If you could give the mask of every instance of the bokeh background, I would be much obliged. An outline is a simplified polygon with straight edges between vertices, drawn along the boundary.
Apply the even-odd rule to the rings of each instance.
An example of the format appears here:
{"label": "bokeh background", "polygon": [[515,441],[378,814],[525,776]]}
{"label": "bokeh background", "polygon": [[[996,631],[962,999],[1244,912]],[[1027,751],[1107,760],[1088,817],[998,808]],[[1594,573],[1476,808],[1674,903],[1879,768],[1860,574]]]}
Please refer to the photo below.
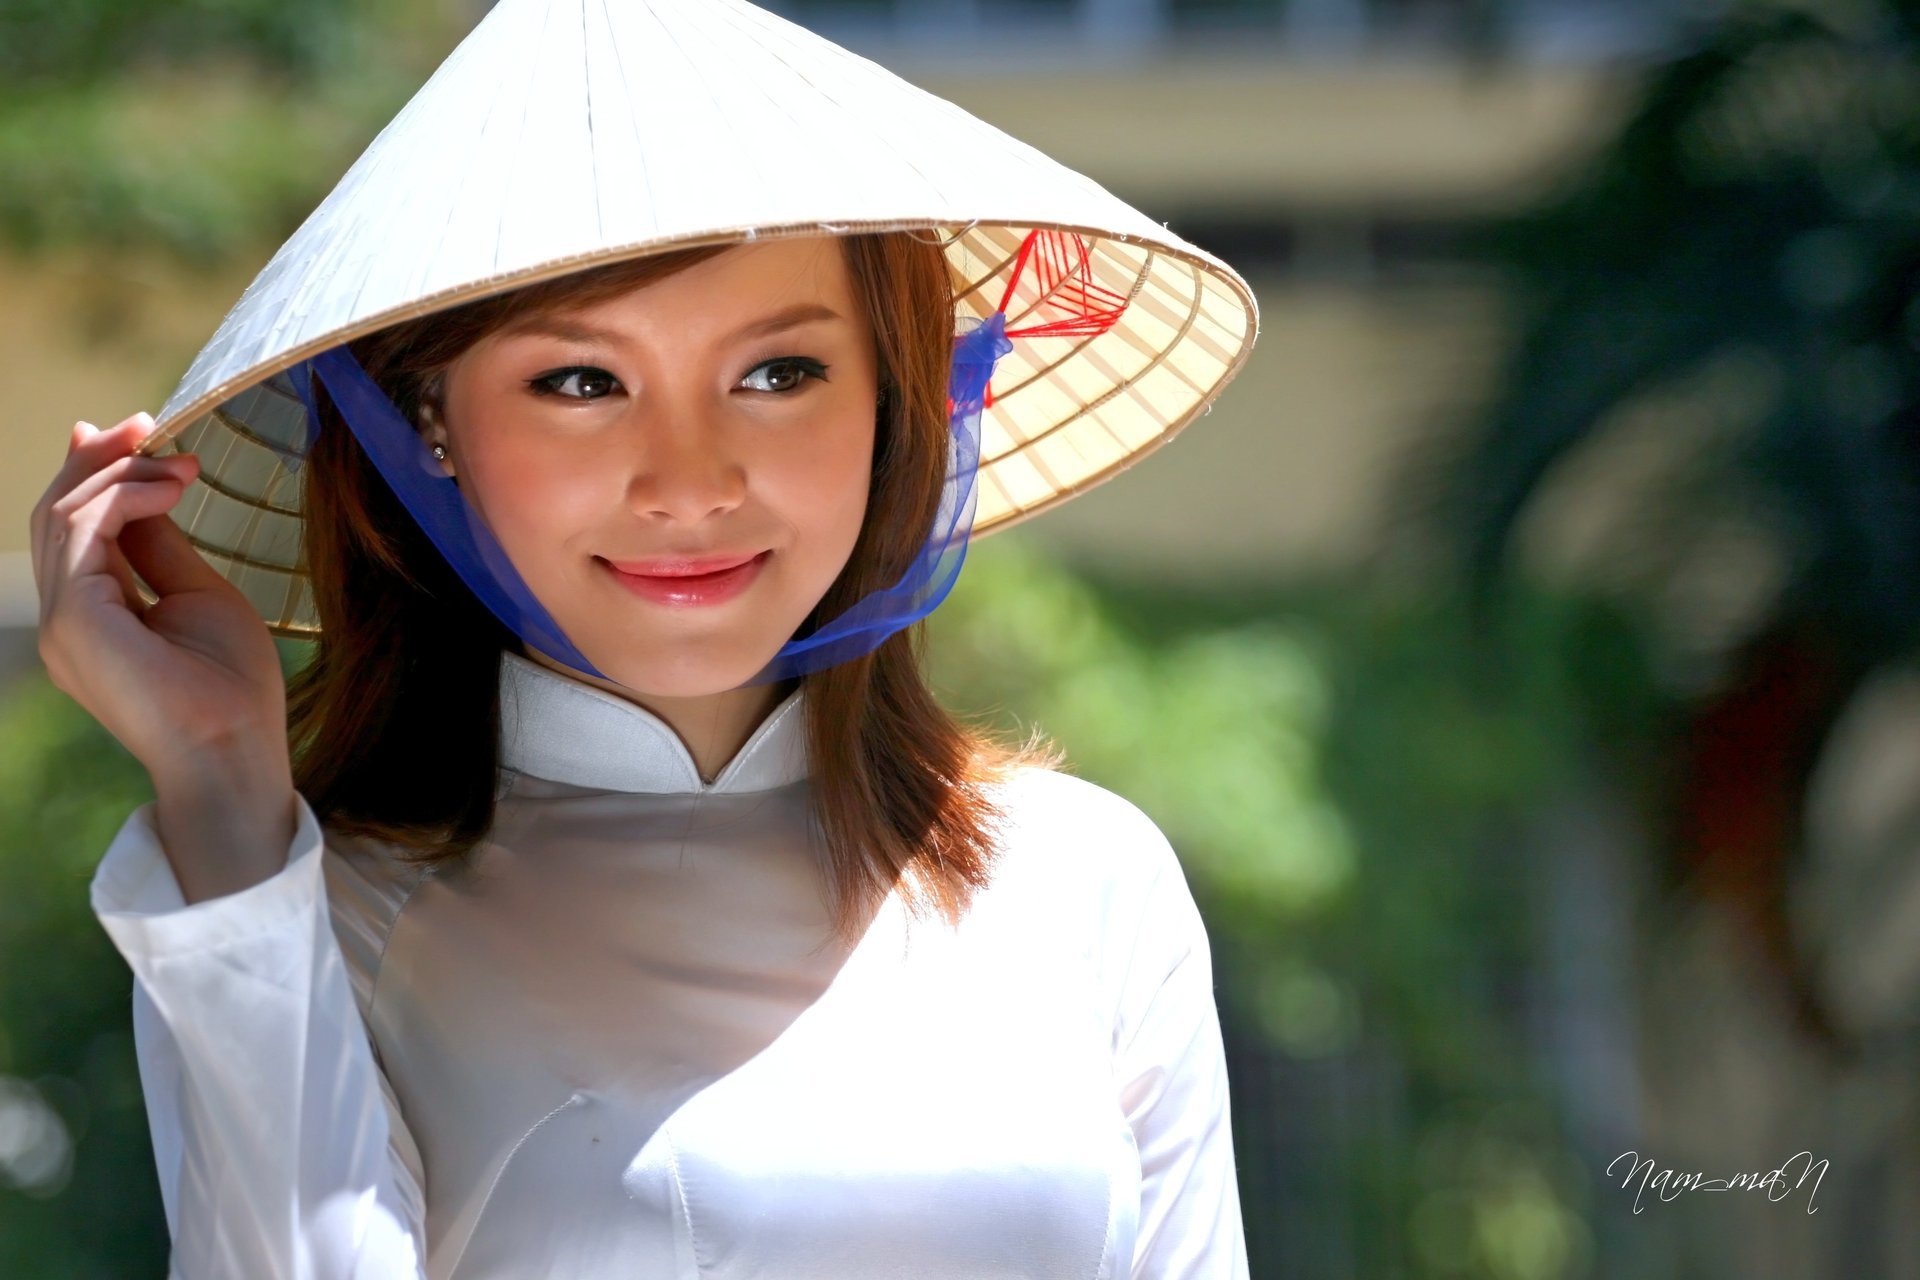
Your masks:
{"label": "bokeh background", "polygon": [[[1676,0],[792,0],[772,6],[1045,149],[1240,268],[1263,304],[1260,343],[1217,407],[1140,465],[1065,507],[975,545],[959,587],[931,623],[941,691],[957,709],[1054,733],[1081,773],[1136,800],[1173,838],[1209,925],[1232,1078],[1236,1147],[1254,1276],[1534,1280],[1920,1276],[1920,488],[1920,6],[1905,0],[1686,3]],[[26,515],[59,465],[70,425],[155,410],[251,276],[487,6],[484,0],[0,0],[0,844],[0,1274],[18,1280],[160,1277],[167,1247],[129,1031],[129,974],[87,908],[87,880],[146,777],[38,668]],[[1621,1155],[1713,1180],[1787,1169],[1775,1191],[1638,1188]]]}

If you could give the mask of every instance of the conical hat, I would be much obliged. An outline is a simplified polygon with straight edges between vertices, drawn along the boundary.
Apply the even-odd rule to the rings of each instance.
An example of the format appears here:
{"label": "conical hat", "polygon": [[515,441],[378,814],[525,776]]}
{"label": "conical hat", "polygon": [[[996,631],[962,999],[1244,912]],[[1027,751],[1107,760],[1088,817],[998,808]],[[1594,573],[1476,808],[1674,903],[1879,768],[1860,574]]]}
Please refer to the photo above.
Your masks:
{"label": "conical hat", "polygon": [[[168,399],[142,452],[197,452],[202,470],[170,514],[218,570],[241,587],[279,635],[310,635],[318,626],[305,580],[299,472],[286,462],[306,441],[303,408],[283,370],[302,359],[393,323],[580,269],[678,247],[830,232],[921,230],[944,241],[957,297],[956,324],[999,308],[1021,244],[1038,228],[1075,233],[1086,250],[1082,287],[1125,304],[1117,323],[1096,335],[1022,337],[996,370],[983,420],[974,537],[1018,522],[1113,476],[1196,418],[1244,363],[1258,330],[1257,302],[1235,270],[1042,152],[805,28],[738,0],[500,0],[407,103],[246,289]],[[1006,306],[1010,326],[1039,300],[1016,295]]]}

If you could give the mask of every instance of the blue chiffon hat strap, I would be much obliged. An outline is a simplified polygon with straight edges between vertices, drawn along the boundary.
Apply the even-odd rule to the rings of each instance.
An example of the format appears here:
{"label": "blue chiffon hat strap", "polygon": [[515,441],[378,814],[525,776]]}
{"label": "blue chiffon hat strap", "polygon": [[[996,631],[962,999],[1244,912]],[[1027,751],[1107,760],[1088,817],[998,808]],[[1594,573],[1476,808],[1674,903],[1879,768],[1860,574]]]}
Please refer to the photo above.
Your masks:
{"label": "blue chiffon hat strap", "polygon": [[[584,657],[535,596],[452,477],[446,475],[423,438],[343,344],[292,365],[287,374],[307,409],[307,447],[318,438],[320,419],[310,382],[317,376],[354,437],[406,510],[479,601],[529,646],[586,675],[611,681]],[[809,635],[790,639],[743,688],[791,679],[870,653],[892,634],[929,615],[949,594],[963,565],[974,519],[983,409],[994,366],[1013,348],[1000,311],[955,337],[951,370],[947,473],[937,514],[925,543],[895,583],[871,592]]]}

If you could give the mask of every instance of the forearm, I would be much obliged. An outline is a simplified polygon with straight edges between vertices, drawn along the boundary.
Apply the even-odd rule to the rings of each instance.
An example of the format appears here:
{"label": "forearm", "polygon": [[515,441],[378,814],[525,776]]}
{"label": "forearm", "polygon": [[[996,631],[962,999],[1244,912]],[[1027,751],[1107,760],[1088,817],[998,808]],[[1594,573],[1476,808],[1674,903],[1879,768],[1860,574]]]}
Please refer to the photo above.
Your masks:
{"label": "forearm", "polygon": [[415,1280],[421,1274],[423,1208],[418,1157],[379,1070],[327,914],[318,827],[302,804],[292,839],[280,847],[281,868],[264,880],[229,896],[186,905],[172,884],[152,826],[136,813],[104,860],[95,885],[95,911],[134,971],[136,1043],[178,1276],[185,1280],[245,1275],[252,1280]]}

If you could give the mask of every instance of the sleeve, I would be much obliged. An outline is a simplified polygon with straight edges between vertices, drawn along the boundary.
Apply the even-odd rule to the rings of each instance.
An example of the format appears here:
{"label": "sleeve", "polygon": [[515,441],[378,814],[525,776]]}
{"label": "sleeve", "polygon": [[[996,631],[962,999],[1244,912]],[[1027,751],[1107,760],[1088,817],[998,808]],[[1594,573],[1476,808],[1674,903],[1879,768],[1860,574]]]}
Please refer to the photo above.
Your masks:
{"label": "sleeve", "polygon": [[239,892],[187,905],[159,839],[152,801],[133,812],[104,854],[91,884],[92,909],[134,973],[132,1027],[172,1252],[168,1280],[421,1280],[424,1251],[424,1177],[419,1153],[375,1055],[330,919],[323,870],[323,831],[304,797],[297,796],[297,826],[284,869]]}
{"label": "sleeve", "polygon": [[1144,913],[1129,961],[1116,1035],[1117,1071],[1122,1107],[1135,1134],[1142,1174],[1140,1213],[1131,1274],[1132,1280],[1242,1280],[1249,1275],[1233,1146],[1225,1055],[1214,991],[1208,936],[1183,871],[1158,828],[1152,828],[1151,844],[1161,865],[1147,892]]}

